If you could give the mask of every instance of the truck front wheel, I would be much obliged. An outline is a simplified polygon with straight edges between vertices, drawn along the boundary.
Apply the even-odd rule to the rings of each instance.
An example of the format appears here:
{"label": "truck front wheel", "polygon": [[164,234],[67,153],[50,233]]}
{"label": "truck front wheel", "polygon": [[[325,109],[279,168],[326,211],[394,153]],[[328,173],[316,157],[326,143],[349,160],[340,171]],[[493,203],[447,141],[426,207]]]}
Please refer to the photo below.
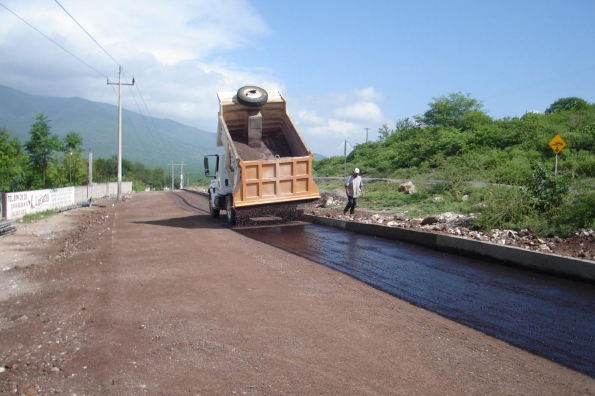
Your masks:
{"label": "truck front wheel", "polygon": [[213,207],[212,198],[211,194],[209,194],[209,207],[210,215],[214,218],[218,218],[220,214],[220,209],[217,208],[217,209]]}
{"label": "truck front wheel", "polygon": [[232,208],[233,202],[232,195],[230,194],[226,196],[226,207],[227,217],[228,223],[232,226],[236,224],[236,213],[235,209]]}

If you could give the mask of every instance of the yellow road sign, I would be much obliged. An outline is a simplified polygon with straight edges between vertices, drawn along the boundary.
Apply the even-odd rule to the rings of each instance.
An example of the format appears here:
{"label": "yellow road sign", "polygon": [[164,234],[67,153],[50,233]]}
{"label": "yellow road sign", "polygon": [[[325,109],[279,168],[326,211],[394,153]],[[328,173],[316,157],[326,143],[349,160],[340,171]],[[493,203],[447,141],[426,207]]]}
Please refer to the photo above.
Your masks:
{"label": "yellow road sign", "polygon": [[566,143],[562,138],[560,135],[556,135],[549,143],[549,145],[555,153],[556,155],[566,147]]}

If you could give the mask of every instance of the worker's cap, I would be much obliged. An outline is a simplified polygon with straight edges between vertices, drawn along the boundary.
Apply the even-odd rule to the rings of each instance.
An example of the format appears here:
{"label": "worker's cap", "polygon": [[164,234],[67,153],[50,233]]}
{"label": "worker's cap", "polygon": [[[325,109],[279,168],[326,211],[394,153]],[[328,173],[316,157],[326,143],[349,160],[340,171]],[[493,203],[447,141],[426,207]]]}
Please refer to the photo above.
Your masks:
{"label": "worker's cap", "polygon": [[359,168],[355,168],[354,173],[355,173],[359,174],[360,172]]}

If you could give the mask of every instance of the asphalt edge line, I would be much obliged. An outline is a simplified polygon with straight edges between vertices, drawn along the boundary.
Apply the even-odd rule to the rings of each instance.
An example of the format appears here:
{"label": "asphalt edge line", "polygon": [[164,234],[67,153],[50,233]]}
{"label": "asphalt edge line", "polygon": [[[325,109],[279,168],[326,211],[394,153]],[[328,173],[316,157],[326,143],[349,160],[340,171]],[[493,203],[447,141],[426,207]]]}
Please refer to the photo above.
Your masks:
{"label": "asphalt edge line", "polygon": [[585,260],[553,254],[548,254],[511,246],[502,245],[490,242],[472,240],[468,238],[386,226],[382,225],[353,222],[312,215],[304,214],[304,218],[310,222],[363,234],[408,242],[443,251],[481,258],[485,258],[505,264],[550,274],[588,282],[595,283],[595,263]]}

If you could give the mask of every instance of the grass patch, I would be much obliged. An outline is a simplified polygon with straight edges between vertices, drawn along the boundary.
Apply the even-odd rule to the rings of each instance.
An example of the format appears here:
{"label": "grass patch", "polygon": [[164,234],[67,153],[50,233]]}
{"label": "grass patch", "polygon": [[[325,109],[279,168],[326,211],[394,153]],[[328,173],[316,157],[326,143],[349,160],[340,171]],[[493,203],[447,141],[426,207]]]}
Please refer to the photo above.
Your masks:
{"label": "grass patch", "polygon": [[[395,213],[407,212],[410,217],[422,217],[440,214],[446,212],[453,212],[465,214],[473,213],[478,203],[473,200],[462,201],[466,194],[474,194],[475,189],[468,187],[464,184],[442,183],[444,184],[416,183],[416,194],[407,194],[397,191],[400,183],[386,182],[381,182],[365,183],[363,187],[365,195],[358,199],[358,207]],[[319,183],[318,187],[323,190],[343,189],[342,182],[329,182]],[[444,200],[438,202],[432,202],[435,197],[440,197]]]}
{"label": "grass patch", "polygon": [[55,215],[57,213],[52,210],[46,210],[46,211],[34,213],[32,214],[28,214],[23,217],[22,220],[23,223],[30,223],[36,220],[37,220]]}

